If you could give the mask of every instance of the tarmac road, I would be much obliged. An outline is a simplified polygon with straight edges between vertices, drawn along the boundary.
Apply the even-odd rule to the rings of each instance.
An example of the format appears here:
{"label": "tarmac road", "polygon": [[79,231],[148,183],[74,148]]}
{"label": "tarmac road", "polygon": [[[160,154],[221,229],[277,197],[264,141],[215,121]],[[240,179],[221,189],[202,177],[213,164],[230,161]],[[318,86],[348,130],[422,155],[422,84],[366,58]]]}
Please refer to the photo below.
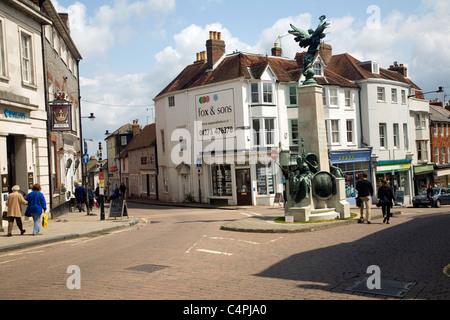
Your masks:
{"label": "tarmac road", "polygon": [[[450,255],[448,249],[450,245],[450,208],[397,208],[402,212],[392,218],[390,225],[383,224],[378,218],[370,225],[353,223],[311,232],[286,233],[222,230],[222,226],[239,222],[272,223],[260,218],[282,214],[282,209],[248,207],[231,210],[208,208],[157,206],[129,202],[130,218],[105,221],[115,228],[52,242],[38,244],[19,250],[4,251],[0,256],[0,268],[3,275],[0,299],[42,299],[161,300],[344,300],[425,299],[448,300],[450,296]],[[366,269],[374,265],[379,267],[382,279],[415,283],[399,298],[377,294],[354,292],[346,290],[369,275]],[[76,274],[74,266],[80,269],[80,289],[68,287],[76,285],[71,276]],[[68,221],[60,224],[75,227],[79,221]],[[50,221],[48,233],[55,222]],[[99,220],[94,215],[92,223]]]}

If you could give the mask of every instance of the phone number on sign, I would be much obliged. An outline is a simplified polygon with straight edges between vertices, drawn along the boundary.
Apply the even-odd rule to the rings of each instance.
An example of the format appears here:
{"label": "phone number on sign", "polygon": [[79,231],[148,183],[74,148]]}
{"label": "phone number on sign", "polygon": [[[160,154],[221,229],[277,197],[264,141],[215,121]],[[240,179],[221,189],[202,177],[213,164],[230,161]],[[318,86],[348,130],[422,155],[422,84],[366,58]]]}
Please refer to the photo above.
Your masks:
{"label": "phone number on sign", "polygon": [[209,129],[203,129],[199,131],[199,135],[202,136],[211,136],[221,134],[226,134],[233,133],[234,131],[233,127],[229,126],[230,127],[224,127]]}

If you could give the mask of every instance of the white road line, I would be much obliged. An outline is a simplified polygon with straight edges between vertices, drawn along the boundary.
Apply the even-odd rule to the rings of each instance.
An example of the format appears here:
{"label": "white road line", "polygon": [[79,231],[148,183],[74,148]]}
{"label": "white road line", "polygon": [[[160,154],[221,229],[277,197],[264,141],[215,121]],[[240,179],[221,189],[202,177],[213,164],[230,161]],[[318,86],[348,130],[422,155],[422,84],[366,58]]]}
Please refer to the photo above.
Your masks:
{"label": "white road line", "polygon": [[230,256],[234,255],[233,254],[224,252],[209,250],[203,249],[196,249],[196,251],[201,252],[209,253],[214,254]]}
{"label": "white road line", "polygon": [[185,253],[190,253],[190,252],[200,241],[206,237],[206,235],[204,235],[197,241],[187,250],[186,251]]}
{"label": "white road line", "polygon": [[19,260],[25,259],[27,257],[21,257],[21,258],[9,260],[8,261],[0,262],[0,264],[5,264],[11,262],[13,262]]}
{"label": "white road line", "polygon": [[44,250],[41,250],[37,251],[25,252],[21,252],[11,253],[7,255],[14,256],[18,255],[33,254],[46,252]]}
{"label": "white road line", "polygon": [[150,224],[150,220],[149,220],[145,218],[141,218],[143,217],[139,218],[145,222],[145,223]]}
{"label": "white road line", "polygon": [[259,245],[260,243],[255,242],[246,240],[236,239],[238,240],[231,238],[214,237],[210,237],[209,239],[218,240],[226,240],[242,242],[252,244]]}
{"label": "white road line", "polygon": [[253,212],[249,212],[250,214],[258,216],[262,216],[261,215],[260,213]]}
{"label": "white road line", "polygon": [[246,216],[251,217],[254,215],[243,212],[238,212],[241,214]]}
{"label": "white road line", "polygon": [[103,235],[90,238],[89,238],[85,240],[81,240],[77,242],[71,244],[71,246],[73,246],[89,242],[95,240],[101,239],[108,236],[115,234],[117,234],[123,232],[130,231],[133,229],[124,229],[120,230],[114,231],[108,234]]}
{"label": "white road line", "polygon": [[283,237],[279,237],[279,238],[271,240],[270,239],[270,243],[271,241],[272,243],[277,241],[283,239]]}

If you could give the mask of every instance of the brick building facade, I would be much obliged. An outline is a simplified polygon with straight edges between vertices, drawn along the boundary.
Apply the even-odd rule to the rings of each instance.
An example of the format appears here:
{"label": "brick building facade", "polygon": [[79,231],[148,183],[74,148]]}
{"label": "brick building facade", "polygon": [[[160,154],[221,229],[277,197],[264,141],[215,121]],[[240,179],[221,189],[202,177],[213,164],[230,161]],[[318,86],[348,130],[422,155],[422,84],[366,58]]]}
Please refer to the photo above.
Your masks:
{"label": "brick building facade", "polygon": [[442,102],[432,101],[430,104],[430,134],[431,156],[431,161],[434,165],[434,185],[440,187],[445,187],[447,188],[450,182],[450,111],[444,108]]}

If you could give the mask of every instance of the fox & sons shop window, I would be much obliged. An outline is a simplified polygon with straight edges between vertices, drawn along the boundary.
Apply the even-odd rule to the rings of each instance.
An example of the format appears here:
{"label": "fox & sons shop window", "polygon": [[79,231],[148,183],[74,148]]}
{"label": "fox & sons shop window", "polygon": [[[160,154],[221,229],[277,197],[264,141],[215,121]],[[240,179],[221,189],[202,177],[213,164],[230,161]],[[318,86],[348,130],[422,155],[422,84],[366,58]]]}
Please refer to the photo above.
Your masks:
{"label": "fox & sons shop window", "polygon": [[212,196],[232,196],[232,184],[231,165],[211,165],[211,170]]}
{"label": "fox & sons shop window", "polygon": [[270,164],[267,166],[263,164],[257,164],[256,166],[257,180],[257,194],[260,195],[264,195],[273,194],[275,193],[274,184],[274,176],[272,167]]}

